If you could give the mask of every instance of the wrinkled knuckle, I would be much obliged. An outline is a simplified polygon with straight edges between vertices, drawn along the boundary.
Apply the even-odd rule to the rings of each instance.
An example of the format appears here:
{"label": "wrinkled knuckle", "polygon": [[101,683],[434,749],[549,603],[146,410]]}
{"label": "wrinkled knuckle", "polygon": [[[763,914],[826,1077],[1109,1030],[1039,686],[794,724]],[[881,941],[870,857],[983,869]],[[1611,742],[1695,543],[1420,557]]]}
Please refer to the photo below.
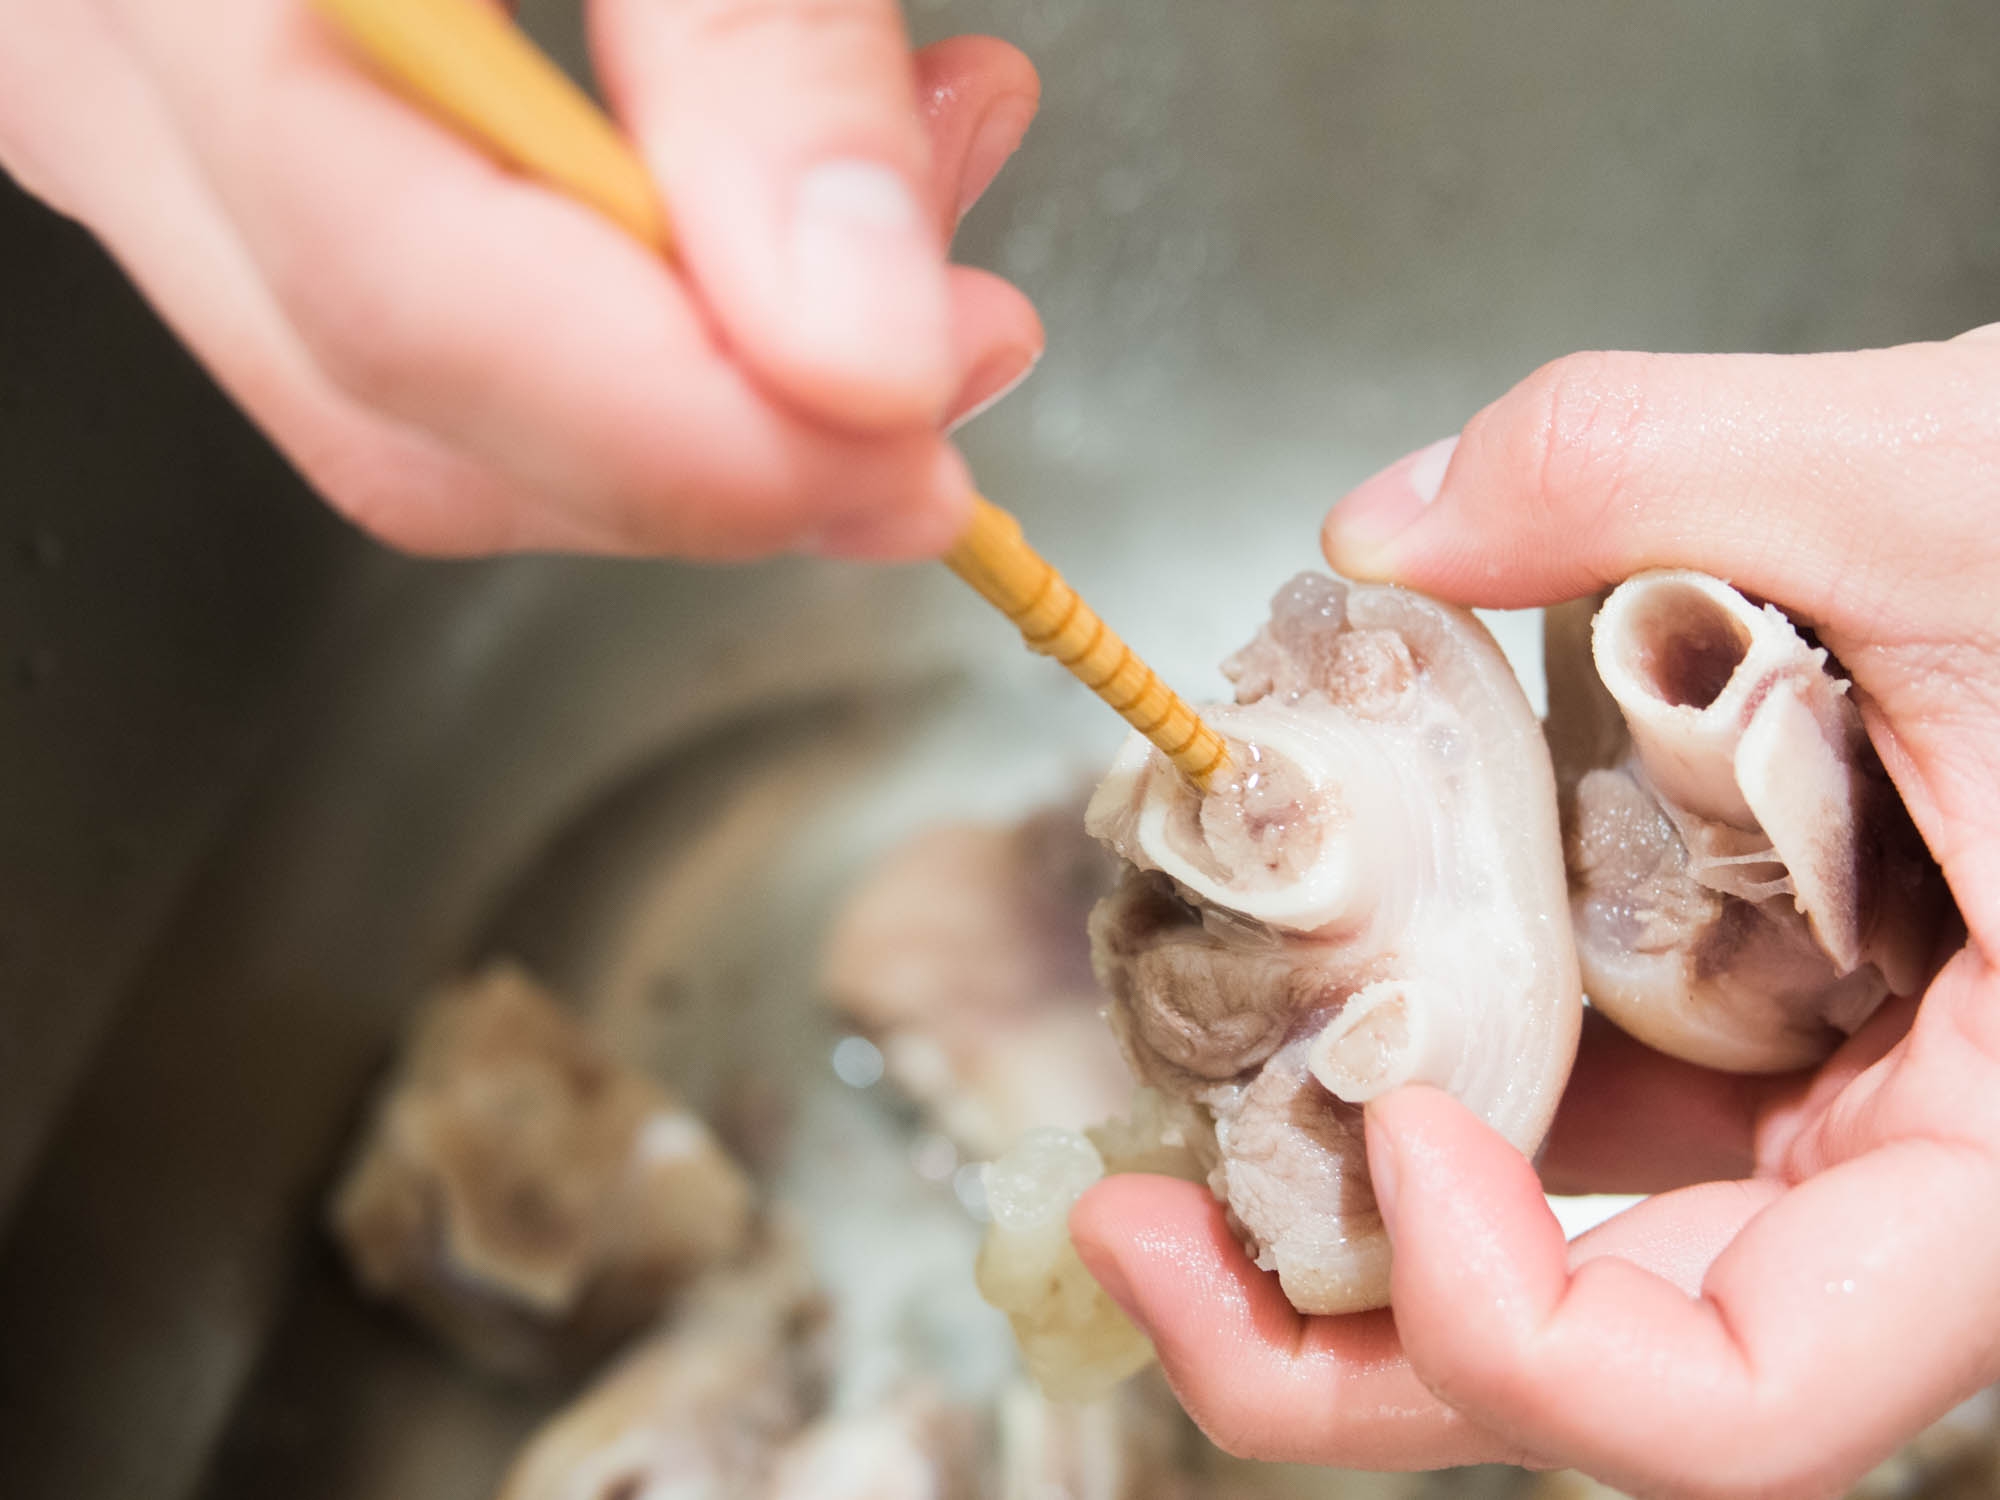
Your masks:
{"label": "wrinkled knuckle", "polygon": [[435,391],[450,360],[430,321],[394,284],[394,278],[351,273],[321,283],[294,300],[294,320],[323,372],[341,390],[366,407],[397,413],[409,411],[426,391]]}
{"label": "wrinkled knuckle", "polygon": [[1646,425],[1649,356],[1600,351],[1568,355],[1541,368],[1523,384],[1505,441],[1512,468],[1530,483],[1529,497],[1549,524],[1566,529],[1597,526],[1631,501],[1637,442]]}

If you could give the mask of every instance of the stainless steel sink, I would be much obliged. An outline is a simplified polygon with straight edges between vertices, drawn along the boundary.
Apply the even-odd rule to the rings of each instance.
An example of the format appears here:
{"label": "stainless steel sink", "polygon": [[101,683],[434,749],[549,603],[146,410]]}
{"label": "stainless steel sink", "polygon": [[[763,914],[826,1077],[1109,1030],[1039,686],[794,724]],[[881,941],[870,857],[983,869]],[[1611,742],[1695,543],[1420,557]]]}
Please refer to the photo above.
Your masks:
{"label": "stainless steel sink", "polygon": [[[926,817],[1017,811],[1103,761],[1120,727],[936,569],[876,570],[794,561],[741,572],[545,559],[430,565],[387,556],[321,515],[75,233],[12,196],[0,211],[0,649],[0,1495],[478,1497],[547,1396],[469,1385],[396,1322],[354,1304],[317,1231],[318,1199],[402,1014],[430,980],[495,948],[528,956],[700,1093],[754,1057],[866,1133],[826,1081],[808,982],[816,930],[856,863]],[[1030,384],[964,435],[977,474],[1106,615],[1179,684],[1204,694],[1283,576],[1314,563],[1317,519],[1345,485],[1462,419],[1541,360],[1579,346],[1799,350],[1943,336],[2000,312],[2000,10],[1986,3],[1411,5],[1294,0],[1227,6],[1069,0],[919,0],[920,37],[983,29],[1018,41],[1044,70],[1045,110],[1026,148],[964,228],[963,255],[1016,277],[1048,318],[1051,350]],[[664,976],[696,1000],[680,1030],[648,1032],[645,1006]],[[530,3],[530,21],[573,53],[574,18]],[[755,994],[751,1037],[705,1020]]]}

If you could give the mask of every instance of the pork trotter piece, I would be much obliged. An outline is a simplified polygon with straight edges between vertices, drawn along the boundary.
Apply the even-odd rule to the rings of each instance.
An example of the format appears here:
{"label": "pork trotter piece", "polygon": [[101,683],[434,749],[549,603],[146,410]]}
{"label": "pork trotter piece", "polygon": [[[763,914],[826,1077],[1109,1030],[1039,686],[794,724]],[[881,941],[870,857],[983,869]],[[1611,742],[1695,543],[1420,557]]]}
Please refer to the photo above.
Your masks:
{"label": "pork trotter piece", "polygon": [[698,1118],[656,1082],[612,1061],[524,971],[504,963],[440,991],[423,1009],[332,1209],[333,1228],[365,1290],[400,1303],[476,1364],[498,1373],[525,1376],[578,1368],[656,1317],[672,1291],[744,1245],[751,1228],[751,1184]]}
{"label": "pork trotter piece", "polygon": [[1726,583],[1695,572],[1637,574],[1613,591],[1595,616],[1588,647],[1602,687],[1591,687],[1578,667],[1584,644],[1575,613],[1551,613],[1546,641],[1551,687],[1550,739],[1559,757],[1578,955],[1591,1002],[1642,1042],[1687,1060],[1726,1071],[1774,1072],[1819,1062],[1893,993],[1914,993],[1924,984],[1950,897],[1869,742],[1848,684],[1776,608],[1754,605]]}
{"label": "pork trotter piece", "polygon": [[1214,1127],[1195,1136],[1213,1190],[1260,1266],[1276,1270],[1291,1303],[1305,1313],[1347,1313],[1386,1304],[1390,1252],[1367,1180],[1361,1105],[1402,1082],[1446,1088],[1526,1153],[1545,1135],[1574,1057],[1581,1007],[1549,758],[1537,723],[1497,645],[1469,614],[1404,590],[1305,574],[1284,586],[1258,638],[1224,665],[1237,701],[1203,710],[1230,745],[1231,768],[1204,797],[1139,735],[1128,741],[1087,810],[1087,826],[1133,867],[1092,916],[1093,955],[1128,1062],[1142,1083],[1197,1106]]}

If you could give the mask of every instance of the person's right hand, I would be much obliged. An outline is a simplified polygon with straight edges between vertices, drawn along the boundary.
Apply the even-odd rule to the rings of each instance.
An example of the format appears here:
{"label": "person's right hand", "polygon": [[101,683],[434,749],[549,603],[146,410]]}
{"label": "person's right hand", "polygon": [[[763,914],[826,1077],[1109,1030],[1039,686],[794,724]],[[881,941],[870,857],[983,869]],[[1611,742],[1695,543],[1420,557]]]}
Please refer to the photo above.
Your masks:
{"label": "person's right hand", "polygon": [[1034,69],[1005,43],[965,37],[910,55],[895,0],[592,0],[590,17],[599,75],[668,201],[681,263],[669,268],[589,211],[502,170],[366,74],[299,0],[15,0],[0,4],[0,161],[31,191],[91,228],[208,368],[334,506],[383,539],[415,551],[454,553],[551,548],[729,558],[795,548],[872,556],[926,556],[948,546],[964,515],[970,482],[939,426],[1005,390],[1039,355],[1042,329],[1024,297],[997,277],[945,264],[951,228],[1020,141],[1038,100]]}
{"label": "person's right hand", "polygon": [[[1159,1177],[1110,1177],[1079,1201],[1070,1226],[1084,1261],[1149,1335],[1187,1408],[1224,1448],[1258,1457],[1394,1469],[1498,1459],[1575,1466],[1639,1496],[1820,1497],[1837,1493],[1891,1449],[2000,1374],[2000,674],[2000,330],[1943,343],[1810,357],[1581,354],[1548,367],[1475,417],[1458,440],[1410,455],[1340,502],[1326,524],[1325,552],[1343,573],[1400,582],[1463,604],[1520,607],[1574,599],[1652,567],[1690,567],[1725,577],[1815,628],[1849,674],[1871,737],[1955,895],[1970,935],[1921,997],[1891,1000],[1819,1070],[1777,1077],[1723,1075],[1652,1052],[1593,1017],[1538,1175],[1520,1153],[1444,1092],[1408,1086],[1367,1105],[1370,1172],[1393,1246],[1392,1311],[1307,1319],[1245,1257],[1205,1188]],[[1568,1245],[1542,1189],[1653,1195]]]}

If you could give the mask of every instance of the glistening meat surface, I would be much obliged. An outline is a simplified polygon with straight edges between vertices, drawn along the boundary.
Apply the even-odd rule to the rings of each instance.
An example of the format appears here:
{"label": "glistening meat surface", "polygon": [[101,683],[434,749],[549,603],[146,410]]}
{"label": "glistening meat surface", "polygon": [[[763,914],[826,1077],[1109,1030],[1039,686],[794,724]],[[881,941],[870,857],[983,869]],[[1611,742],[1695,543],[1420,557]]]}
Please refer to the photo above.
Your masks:
{"label": "glistening meat surface", "polygon": [[1402,590],[1306,574],[1285,585],[1257,639],[1223,666],[1237,700],[1203,712],[1231,744],[1231,770],[1203,797],[1139,736],[1126,745],[1089,808],[1087,825],[1132,866],[1091,919],[1095,960],[1129,1064],[1142,1081],[1196,1107],[1211,1131],[1192,1142],[1247,1246],[1301,1311],[1333,1314],[1385,1305],[1389,1251],[1367,1180],[1360,1105],[1401,1082],[1429,1082],[1455,1094],[1525,1152],[1543,1137],[1572,1064],[1581,1010],[1549,761],[1539,728],[1499,648],[1471,615]]}
{"label": "glistening meat surface", "polygon": [[1869,742],[1847,682],[1783,615],[1707,575],[1664,570],[1635,576],[1613,591],[1584,633],[1585,605],[1551,613],[1546,642],[1551,693],[1550,735],[1561,775],[1578,956],[1593,1005],[1646,1044],[1705,1066],[1741,1072],[1774,1072],[1816,1063],[1863,1023],[1887,995],[1922,989],[1950,897]]}

